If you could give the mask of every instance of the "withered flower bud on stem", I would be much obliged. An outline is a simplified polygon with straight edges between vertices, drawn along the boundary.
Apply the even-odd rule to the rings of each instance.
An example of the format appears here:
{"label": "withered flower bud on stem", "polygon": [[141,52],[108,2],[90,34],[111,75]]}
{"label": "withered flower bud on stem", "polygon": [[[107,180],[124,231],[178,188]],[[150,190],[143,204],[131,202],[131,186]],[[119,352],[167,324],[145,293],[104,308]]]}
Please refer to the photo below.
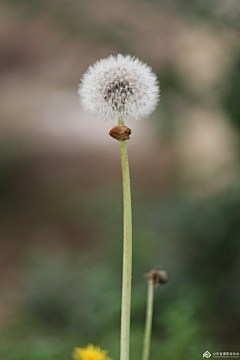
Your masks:
{"label": "withered flower bud on stem", "polygon": [[156,289],[159,285],[167,283],[169,280],[169,274],[164,270],[158,270],[154,269],[147,273],[146,272],[145,276],[149,281],[149,279],[153,279],[154,281],[155,287]]}
{"label": "withered flower bud on stem", "polygon": [[125,126],[120,124],[112,128],[109,133],[110,136],[119,141],[122,141],[130,139],[131,131],[131,129]]}

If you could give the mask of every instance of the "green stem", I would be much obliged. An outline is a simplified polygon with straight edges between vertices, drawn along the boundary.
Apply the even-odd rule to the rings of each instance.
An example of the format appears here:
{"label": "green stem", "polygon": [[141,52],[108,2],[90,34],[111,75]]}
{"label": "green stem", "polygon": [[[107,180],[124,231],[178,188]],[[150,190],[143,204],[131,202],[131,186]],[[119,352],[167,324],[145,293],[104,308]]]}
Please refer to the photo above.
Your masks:
{"label": "green stem", "polygon": [[145,330],[144,334],[143,351],[142,360],[149,360],[150,349],[151,339],[152,322],[153,312],[154,289],[154,280],[153,278],[149,278],[148,283],[148,293],[147,302],[146,317]]}
{"label": "green stem", "polygon": [[[120,141],[121,159],[122,168],[123,190],[123,202],[124,224],[123,249],[123,268],[122,291],[122,296],[121,319],[121,341],[120,356],[120,360],[129,360],[130,334],[130,321],[131,299],[131,290],[132,268],[132,222],[131,201],[130,178],[127,150],[126,141]],[[123,119],[119,119],[119,123],[123,123]]]}

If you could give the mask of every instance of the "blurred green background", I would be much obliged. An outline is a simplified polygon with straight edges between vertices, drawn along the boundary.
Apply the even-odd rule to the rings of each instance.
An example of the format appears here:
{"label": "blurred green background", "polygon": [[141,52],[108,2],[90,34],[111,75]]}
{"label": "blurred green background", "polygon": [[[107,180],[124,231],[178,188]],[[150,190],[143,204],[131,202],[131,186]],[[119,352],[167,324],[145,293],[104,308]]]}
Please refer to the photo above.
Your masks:
{"label": "blurred green background", "polygon": [[119,344],[122,250],[122,194],[119,144],[107,135],[113,124],[86,114],[81,108],[77,94],[79,79],[88,66],[100,58],[119,53],[135,55],[152,67],[161,84],[161,101],[156,112],[146,121],[131,121],[127,124],[132,130],[132,137],[128,143],[133,199],[133,278],[131,360],[140,359],[145,316],[146,296],[145,272],[156,266],[163,266],[170,274],[170,282],[156,292],[155,298],[151,356],[152,360],[199,360],[204,352],[239,351],[240,325],[240,173],[239,169],[240,137],[240,4],[238,0],[219,1],[203,0],[122,1],[118,0],[8,0],[0,2],[1,90],[1,123],[0,190],[1,194],[0,309],[0,360],[69,360],[74,347],[93,343],[109,350],[109,356],[115,360],[119,359]]}

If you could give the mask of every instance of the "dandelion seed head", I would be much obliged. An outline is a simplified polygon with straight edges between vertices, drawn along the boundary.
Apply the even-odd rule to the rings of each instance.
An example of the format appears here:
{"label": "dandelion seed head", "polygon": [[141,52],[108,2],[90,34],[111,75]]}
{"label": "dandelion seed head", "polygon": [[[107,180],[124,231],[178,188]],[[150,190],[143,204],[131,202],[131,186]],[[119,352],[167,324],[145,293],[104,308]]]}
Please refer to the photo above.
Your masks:
{"label": "dandelion seed head", "polygon": [[90,66],[83,76],[78,90],[81,103],[84,109],[95,115],[100,116],[106,119],[110,117],[115,118],[121,114],[126,118],[142,119],[150,115],[155,109],[159,100],[159,87],[156,75],[152,72],[151,68],[136,58],[129,55],[125,56],[118,54],[117,56],[113,56],[97,61],[94,65]]}

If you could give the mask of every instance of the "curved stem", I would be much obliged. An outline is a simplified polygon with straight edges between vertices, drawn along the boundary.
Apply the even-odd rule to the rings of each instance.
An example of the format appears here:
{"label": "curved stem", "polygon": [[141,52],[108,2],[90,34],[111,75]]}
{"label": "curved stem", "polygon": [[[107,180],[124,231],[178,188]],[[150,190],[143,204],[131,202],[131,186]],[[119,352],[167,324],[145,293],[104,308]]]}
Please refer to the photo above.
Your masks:
{"label": "curved stem", "polygon": [[146,319],[144,336],[143,349],[142,360],[149,360],[150,349],[151,339],[152,322],[153,312],[154,289],[154,280],[155,279],[151,278],[148,281],[148,293],[147,300]]}
{"label": "curved stem", "polygon": [[[120,360],[129,360],[130,334],[130,322],[131,300],[131,291],[132,269],[132,220],[131,201],[130,178],[127,150],[126,141],[120,141],[121,159],[122,168],[123,190],[123,201],[124,223],[123,250],[123,267],[122,290],[122,296],[121,319],[121,339]],[[124,122],[122,119],[120,121]]]}

